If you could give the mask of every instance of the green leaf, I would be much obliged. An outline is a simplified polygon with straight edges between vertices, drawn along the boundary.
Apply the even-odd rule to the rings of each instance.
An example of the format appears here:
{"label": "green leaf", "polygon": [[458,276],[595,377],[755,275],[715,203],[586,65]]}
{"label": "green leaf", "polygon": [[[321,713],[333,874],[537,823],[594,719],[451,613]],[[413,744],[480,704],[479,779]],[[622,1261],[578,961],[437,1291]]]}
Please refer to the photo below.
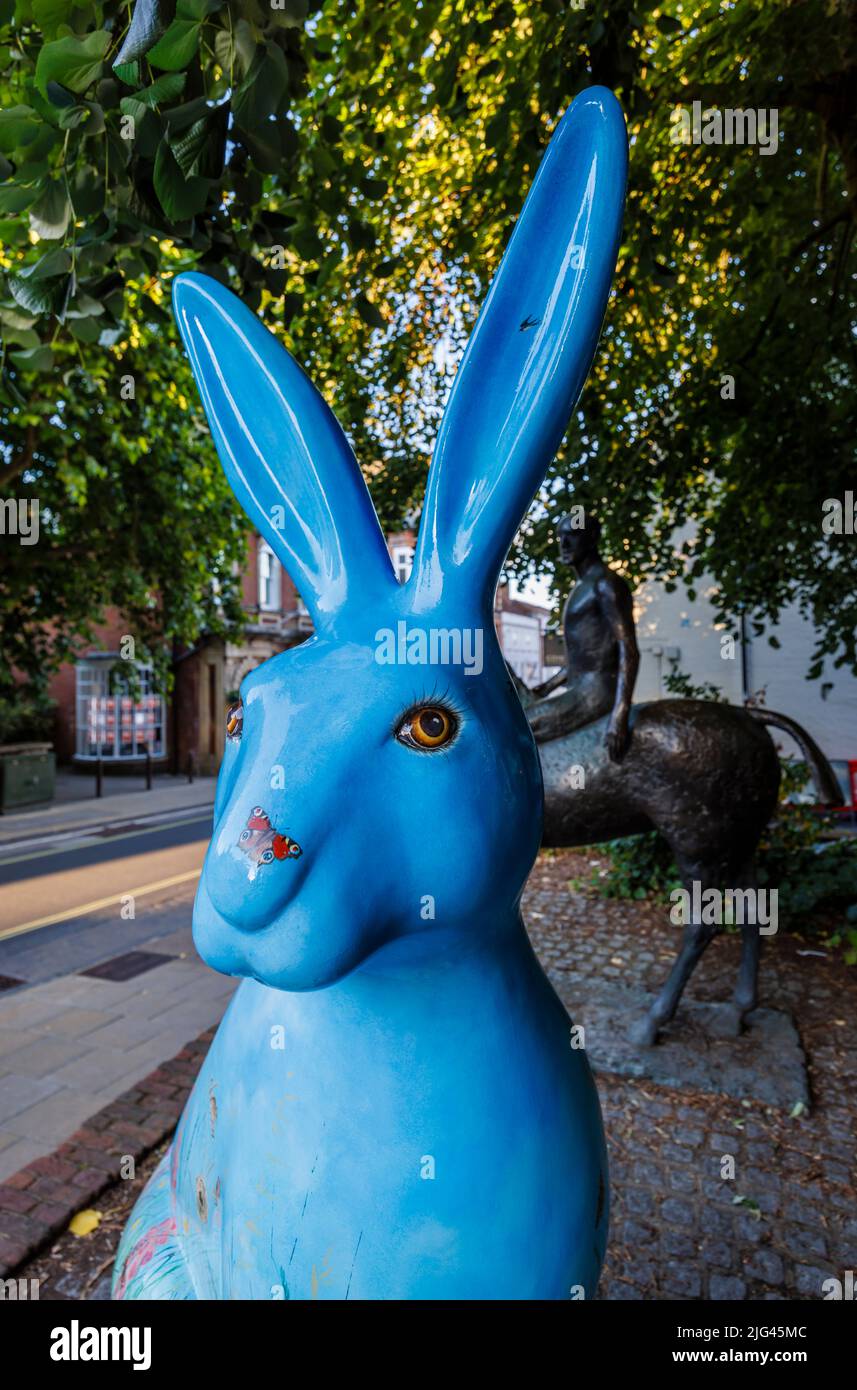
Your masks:
{"label": "green leaf", "polygon": [[113,70],[117,78],[126,86],[138,87],[140,79],[140,66],[138,61],[130,61],[132,62],[114,63]]}
{"label": "green leaf", "polygon": [[134,93],[134,99],[140,103],[149,107],[154,107],[163,102],[171,101],[182,94],[188,75],[184,72],[177,73],[169,72],[163,74],[148,87]]}
{"label": "green leaf", "polygon": [[38,190],[35,186],[25,188],[16,184],[8,183],[0,187],[0,215],[19,213],[31,206],[38,195]]}
{"label": "green leaf", "polygon": [[236,126],[236,133],[244,145],[257,168],[263,173],[275,174],[279,172],[283,162],[283,153],[278,124],[272,121],[267,121],[253,133]]}
{"label": "green leaf", "polygon": [[249,73],[237,90],[233,102],[233,111],[236,123],[244,129],[252,132],[270,117],[279,113],[288,88],[288,72],[283,52],[274,44],[269,44],[267,52],[263,51],[253,63]]}
{"label": "green leaf", "polygon": [[148,53],[148,61],[152,66],[168,71],[176,71],[187,66],[197,52],[201,24],[195,20],[176,19],[155,46]]}
{"label": "green leaf", "polygon": [[48,345],[41,344],[19,352],[10,352],[11,361],[20,369],[40,372],[50,370],[54,363],[54,354]]}
{"label": "green leaf", "polygon": [[9,342],[13,342],[17,345],[19,349],[28,349],[39,346],[41,341],[38,333],[32,329],[7,329],[5,336]]}
{"label": "green leaf", "polygon": [[0,245],[8,246],[21,245],[29,242],[29,228],[19,219],[10,219],[0,218]]}
{"label": "green leaf", "polygon": [[0,110],[0,150],[10,152],[29,145],[39,133],[40,122],[35,110],[27,105],[18,105]]}
{"label": "green leaf", "polygon": [[76,319],[98,317],[105,313],[103,304],[82,292],[76,295],[66,313],[66,319]]}
{"label": "green leaf", "polygon": [[197,161],[206,148],[210,138],[210,126],[208,121],[204,119],[198,121],[178,138],[170,141],[170,147],[177,162],[183,173],[187,176],[192,174]]}
{"label": "green leaf", "polygon": [[56,180],[49,183],[42,195],[30,210],[29,216],[32,229],[40,239],[56,240],[64,237],[73,212],[64,181]]}
{"label": "green leaf", "polygon": [[257,49],[256,37],[253,29],[246,19],[242,18],[235,24],[232,37],[234,55],[243,73],[248,73],[253,63]]}
{"label": "green leaf", "polygon": [[216,60],[227,76],[230,76],[233,62],[233,37],[228,29],[217,29],[214,40],[214,49]]}
{"label": "green leaf", "polygon": [[35,23],[42,32],[45,38],[53,38],[62,25],[67,25],[73,19],[89,20],[94,12],[94,5],[85,0],[32,0],[32,15]]}
{"label": "green leaf", "polygon": [[264,277],[266,286],[271,294],[277,296],[281,295],[285,287],[288,272],[285,270],[269,266],[265,268]]}
{"label": "green leaf", "polygon": [[361,293],[356,297],[355,306],[360,317],[371,329],[382,329],[386,327],[386,322],[377,305],[370,301],[366,295]]}
{"label": "green leaf", "polygon": [[315,227],[308,225],[298,225],[291,234],[291,243],[303,260],[310,260],[319,259],[323,256],[325,249],[324,243]]}
{"label": "green leaf", "polygon": [[87,344],[91,344],[97,341],[102,331],[102,327],[98,321],[92,318],[88,317],[69,321],[69,328],[73,336],[79,341]]}
{"label": "green leaf", "polygon": [[74,105],[75,101],[74,95],[58,83],[54,81],[48,81],[46,88],[47,96],[49,101],[52,106],[60,108],[70,107]]}
{"label": "green leaf", "polygon": [[52,249],[44,254],[36,261],[19,272],[22,278],[30,278],[35,280],[52,278],[58,275],[66,273],[70,270],[72,262],[69,252],[63,248],[58,247]]}
{"label": "green leaf", "polygon": [[272,16],[273,22],[283,27],[301,27],[308,16],[308,0],[278,0],[277,6],[273,11]]}
{"label": "green leaf", "polygon": [[177,17],[183,19],[191,19],[202,20],[208,15],[222,8],[223,0],[178,0],[177,11]]}
{"label": "green leaf", "polygon": [[159,146],[155,157],[154,176],[155,190],[164,212],[172,221],[182,221],[197,215],[205,206],[211,185],[209,180],[196,176],[186,177],[168,145],[163,141]]}
{"label": "green leaf", "polygon": [[16,303],[22,308],[28,312],[39,316],[53,312],[54,295],[52,289],[41,282],[33,282],[18,275],[9,274],[8,279],[9,290]]}
{"label": "green leaf", "polygon": [[100,75],[103,61],[111,42],[111,35],[103,30],[97,30],[83,38],[68,35],[47,44],[40,50],[36,63],[35,74],[36,87],[47,100],[47,83],[54,80],[71,91],[80,94]]}
{"label": "green leaf", "polygon": [[290,323],[295,316],[301,309],[303,302],[302,296],[299,293],[291,291],[286,293],[283,297],[283,319],[286,324]]}
{"label": "green leaf", "polygon": [[0,389],[5,395],[7,399],[20,406],[26,407],[28,403],[27,399],[20,391],[9,373],[4,369],[0,375]]}
{"label": "green leaf", "polygon": [[37,316],[20,313],[16,310],[3,307],[0,311],[0,323],[8,330],[19,332],[29,329],[38,321]]}
{"label": "green leaf", "polygon": [[59,118],[59,125],[61,129],[74,129],[91,119],[92,111],[90,107],[83,105],[74,105],[62,111]]}
{"label": "green leaf", "polygon": [[195,124],[201,117],[209,112],[210,108],[206,98],[202,96],[190,100],[177,107],[172,107],[162,113],[166,127],[171,137],[175,133]]}
{"label": "green leaf", "polygon": [[384,196],[389,188],[386,180],[380,178],[366,177],[361,182],[361,188],[364,194],[371,199],[378,199]]}

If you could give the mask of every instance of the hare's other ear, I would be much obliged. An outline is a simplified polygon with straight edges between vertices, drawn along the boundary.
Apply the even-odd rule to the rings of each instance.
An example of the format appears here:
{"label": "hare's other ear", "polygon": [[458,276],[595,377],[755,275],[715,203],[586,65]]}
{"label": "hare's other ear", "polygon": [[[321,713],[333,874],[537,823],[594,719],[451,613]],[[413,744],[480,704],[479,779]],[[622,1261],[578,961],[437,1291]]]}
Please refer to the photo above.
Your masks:
{"label": "hare's other ear", "polygon": [[253,312],[214,279],[198,274],[183,274],[174,281],[173,306],[224,471],[232,489],[251,523],[266,539],[291,576],[317,627],[327,624],[346,606],[356,617],[366,604],[397,587],[394,572],[366,485],[348,443],[332,412],[304,373]]}
{"label": "hare's other ear", "polygon": [[627,138],[620,106],[610,91],[595,86],[578,97],[560,123],[543,158],[458,370],[439,432],[429,475],[413,578],[417,607],[428,607],[453,586],[490,600],[505,554],[561,440],[595,352],[615,264],[621,228],[627,166]]}

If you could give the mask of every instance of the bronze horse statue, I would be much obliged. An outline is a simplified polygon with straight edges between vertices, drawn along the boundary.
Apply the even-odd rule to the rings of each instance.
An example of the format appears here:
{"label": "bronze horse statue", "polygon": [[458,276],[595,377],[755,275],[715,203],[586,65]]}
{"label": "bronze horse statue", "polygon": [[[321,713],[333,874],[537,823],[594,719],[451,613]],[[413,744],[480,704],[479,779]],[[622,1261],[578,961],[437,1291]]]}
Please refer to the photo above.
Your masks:
{"label": "bronze horse statue", "polygon": [[[756,890],[754,862],[759,839],[777,804],[781,769],[777,749],[765,725],[782,729],[795,739],[810,770],[820,803],[834,805],[842,801],[836,778],[824,754],[798,722],[770,710],[691,699],[667,699],[632,706],[633,689],[639,663],[630,590],[625,581],[605,564],[598,551],[599,524],[589,515],[580,528],[567,516],[559,524],[560,559],[574,568],[579,578],[566,603],[563,619],[567,664],[552,680],[531,692],[511,673],[537,740],[544,779],[544,847],[572,848],[658,829],[672,850],[684,888],[692,895],[694,882],[705,888]],[[662,1026],[672,1020],[689,977],[720,926],[694,919],[685,926],[681,947],[667,980],[647,1014],[632,1026],[631,1039],[644,1046],[654,1043]],[[758,923],[743,921],[740,970],[726,1022],[737,1035],[756,1003],[760,936]],[[562,683],[563,693],[547,698]]]}

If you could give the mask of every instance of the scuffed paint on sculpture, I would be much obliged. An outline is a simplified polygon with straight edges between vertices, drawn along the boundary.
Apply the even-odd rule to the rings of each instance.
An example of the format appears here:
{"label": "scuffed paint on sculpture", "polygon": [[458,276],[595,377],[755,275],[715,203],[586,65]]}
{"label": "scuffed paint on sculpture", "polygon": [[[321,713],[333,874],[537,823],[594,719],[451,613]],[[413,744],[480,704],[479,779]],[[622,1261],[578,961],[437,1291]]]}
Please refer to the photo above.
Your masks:
{"label": "scuffed paint on sculpture", "polygon": [[177,1228],[175,1215],[162,1216],[165,1192],[169,1186],[169,1155],[164,1155],[123,1234],[115,1264],[113,1297],[117,1299],[134,1299],[140,1297],[160,1299],[193,1298],[182,1278],[182,1258],[175,1240]]}
{"label": "scuffed paint on sculpture", "polygon": [[[399,584],[360,470],[328,406],[258,318],[215,281],[193,274],[175,281],[174,305],[224,470],[250,521],[290,572],[313,619],[314,637],[253,670],[243,683],[218,782],[213,831],[194,910],[196,948],[214,969],[243,978],[202,1066],[166,1162],[143,1193],[119,1249],[117,1297],[244,1299],[564,1299],[595,1294],[609,1219],[605,1151],[598,1101],[585,1053],[527,940],[519,902],[541,838],[541,783],[536,748],[496,640],[491,603],[504,556],[562,438],[597,345],[620,233],[627,155],[624,122],[613,95],[596,87],[577,98],[551,140],[457,374],[433,453],[412,576]],[[442,671],[377,660],[376,634],[404,622],[409,632],[482,631],[482,669],[446,663]],[[243,832],[262,814],[271,828],[294,826],[312,852],[248,876]]]}

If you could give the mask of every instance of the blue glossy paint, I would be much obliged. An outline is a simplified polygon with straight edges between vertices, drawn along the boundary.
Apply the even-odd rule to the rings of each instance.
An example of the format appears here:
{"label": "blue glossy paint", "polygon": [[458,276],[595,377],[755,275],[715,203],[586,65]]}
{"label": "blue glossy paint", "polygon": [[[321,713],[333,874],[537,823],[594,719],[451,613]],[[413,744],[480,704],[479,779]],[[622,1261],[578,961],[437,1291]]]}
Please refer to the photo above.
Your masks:
{"label": "blue glossy paint", "polygon": [[[116,1294],[126,1298],[564,1298],[594,1294],[607,1235],[606,1166],[599,1107],[585,1054],[571,1046],[569,1018],[531,951],[518,906],[540,839],[541,784],[536,750],[495,640],[491,599],[503,557],[561,438],[594,352],[618,247],[626,169],[625,124],[612,94],[596,87],[577,99],[554,135],[485,304],[452,391],[432,464],[413,576],[397,584],[367,490],[345,439],[320,395],[256,316],[213,280],[188,274],[175,282],[174,306],[224,468],[248,516],[289,569],[316,621],[313,639],[267,662],[244,680],[242,737],[228,744],[218,784],[214,828],[193,915],[196,947],[214,969],[245,977],[210,1049],[165,1164],[138,1203],[117,1255]],[[403,622],[407,635],[468,628],[483,634],[481,667],[379,663],[379,635]],[[417,751],[395,736],[409,709],[432,700],[458,721],[455,739],[439,751]],[[240,838],[256,810],[301,849],[254,872]]]}

